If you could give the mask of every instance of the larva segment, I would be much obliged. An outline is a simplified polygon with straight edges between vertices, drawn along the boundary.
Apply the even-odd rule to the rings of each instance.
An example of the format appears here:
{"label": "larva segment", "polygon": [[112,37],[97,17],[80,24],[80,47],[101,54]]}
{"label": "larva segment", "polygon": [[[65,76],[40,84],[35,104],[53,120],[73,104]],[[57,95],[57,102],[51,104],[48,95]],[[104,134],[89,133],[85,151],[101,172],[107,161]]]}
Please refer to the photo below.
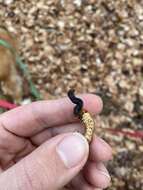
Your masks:
{"label": "larva segment", "polygon": [[89,112],[83,112],[83,115],[82,113],[81,118],[82,122],[86,128],[85,135],[84,135],[88,142],[91,142],[95,128],[95,124],[94,120]]}

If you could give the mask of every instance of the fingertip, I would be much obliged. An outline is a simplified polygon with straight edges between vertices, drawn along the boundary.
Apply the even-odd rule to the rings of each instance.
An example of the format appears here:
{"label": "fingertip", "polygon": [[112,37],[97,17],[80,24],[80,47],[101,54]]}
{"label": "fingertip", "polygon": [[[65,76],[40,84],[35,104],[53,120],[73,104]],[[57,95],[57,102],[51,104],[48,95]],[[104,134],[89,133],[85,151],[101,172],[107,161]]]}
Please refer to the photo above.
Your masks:
{"label": "fingertip", "polygon": [[59,144],[56,150],[61,159],[66,167],[70,169],[71,168],[73,168],[77,166],[80,167],[84,165],[88,157],[89,150],[89,146],[87,141],[84,137],[84,136],[79,133],[75,132],[76,133],[70,133],[72,134],[68,135],[64,138],[62,140]]}
{"label": "fingertip", "polygon": [[103,163],[99,163],[95,164],[94,162],[91,162],[86,166],[85,173],[86,171],[85,176],[87,180],[91,185],[95,186],[100,189],[100,188],[102,189],[106,188],[110,186],[111,178],[108,172]]}
{"label": "fingertip", "polygon": [[103,108],[103,101],[101,97],[97,95],[93,95],[96,97],[98,105],[99,111],[98,109],[99,114],[102,110]]}
{"label": "fingertip", "polygon": [[88,110],[89,111],[91,111],[94,115],[98,114],[102,111],[103,107],[103,103],[102,99],[98,96],[94,94],[85,94],[83,95],[84,103],[84,108]]}
{"label": "fingertip", "polygon": [[95,135],[91,144],[90,152],[90,156],[91,160],[96,161],[100,161],[105,162],[113,159],[112,149],[109,144],[104,141],[104,140],[99,137],[98,137]]}

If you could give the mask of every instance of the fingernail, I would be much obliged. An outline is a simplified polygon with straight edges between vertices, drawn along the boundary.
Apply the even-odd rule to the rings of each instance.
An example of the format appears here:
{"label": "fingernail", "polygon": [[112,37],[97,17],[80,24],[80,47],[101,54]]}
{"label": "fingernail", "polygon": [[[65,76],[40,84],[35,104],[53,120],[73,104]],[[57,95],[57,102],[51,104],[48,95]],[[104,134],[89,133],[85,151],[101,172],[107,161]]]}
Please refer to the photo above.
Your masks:
{"label": "fingernail", "polygon": [[65,137],[60,143],[57,148],[57,151],[61,159],[64,163],[67,168],[71,168],[77,166],[85,157],[88,153],[88,149],[89,149],[87,141],[80,133],[74,133],[70,135]]}
{"label": "fingernail", "polygon": [[96,166],[100,173],[105,176],[109,178],[110,180],[111,178],[108,171],[104,165],[103,163],[98,163],[97,166]]}

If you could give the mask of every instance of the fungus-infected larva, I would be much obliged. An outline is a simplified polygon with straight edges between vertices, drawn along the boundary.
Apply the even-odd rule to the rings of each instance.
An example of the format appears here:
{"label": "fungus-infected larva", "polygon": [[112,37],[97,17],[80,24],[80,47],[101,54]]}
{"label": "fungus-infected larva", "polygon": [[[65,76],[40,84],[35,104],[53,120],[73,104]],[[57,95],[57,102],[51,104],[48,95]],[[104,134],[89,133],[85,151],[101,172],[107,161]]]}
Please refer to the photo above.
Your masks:
{"label": "fungus-infected larva", "polygon": [[68,96],[73,103],[77,105],[75,106],[73,111],[75,116],[76,116],[81,120],[84,125],[86,129],[85,128],[85,133],[84,135],[88,142],[90,143],[92,139],[94,133],[95,127],[95,123],[93,118],[90,113],[85,110],[84,110],[83,106],[84,106],[83,100],[75,96],[74,91],[75,90],[69,90],[68,92]]}
{"label": "fungus-infected larva", "polygon": [[88,142],[90,143],[92,139],[94,133],[95,127],[95,123],[93,118],[89,112],[85,111],[83,111],[83,113],[81,115],[81,120],[85,127],[86,128],[85,133],[84,135]]}

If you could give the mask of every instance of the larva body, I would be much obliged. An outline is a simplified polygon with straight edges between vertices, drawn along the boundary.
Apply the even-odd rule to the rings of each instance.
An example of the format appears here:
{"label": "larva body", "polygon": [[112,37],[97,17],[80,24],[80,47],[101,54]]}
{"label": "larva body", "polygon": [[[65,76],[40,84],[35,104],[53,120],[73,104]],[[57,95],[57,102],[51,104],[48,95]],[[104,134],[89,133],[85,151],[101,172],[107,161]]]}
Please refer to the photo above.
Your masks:
{"label": "larva body", "polygon": [[90,114],[91,113],[85,112],[84,111],[81,117],[82,122],[84,125],[86,129],[85,134],[86,135],[84,135],[88,142],[91,142],[95,128],[95,124],[94,120]]}
{"label": "larva body", "polygon": [[90,113],[83,108],[84,107],[84,103],[83,103],[82,99],[76,97],[74,93],[74,90],[72,89],[68,91],[68,96],[73,103],[77,105],[74,108],[73,112],[75,116],[79,118],[85,127],[86,131],[85,129],[85,133],[84,135],[88,142],[90,143],[92,140],[93,135],[94,133],[95,127],[95,123],[93,118]]}

